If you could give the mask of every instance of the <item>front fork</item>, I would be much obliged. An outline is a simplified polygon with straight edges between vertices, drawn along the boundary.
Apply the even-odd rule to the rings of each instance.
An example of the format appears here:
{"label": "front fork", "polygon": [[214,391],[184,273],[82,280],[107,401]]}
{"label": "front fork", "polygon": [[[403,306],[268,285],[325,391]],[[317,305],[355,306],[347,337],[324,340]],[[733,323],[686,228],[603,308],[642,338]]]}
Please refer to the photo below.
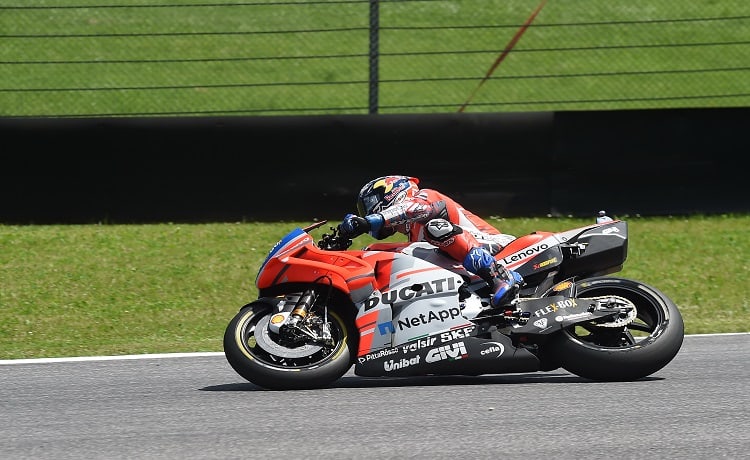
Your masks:
{"label": "front fork", "polygon": [[321,345],[332,345],[333,341],[327,315],[327,307],[323,307],[323,317],[310,312],[312,307],[318,298],[318,294],[312,288],[301,293],[287,295],[282,302],[280,310],[272,315],[268,324],[269,331],[301,345],[310,342]]}

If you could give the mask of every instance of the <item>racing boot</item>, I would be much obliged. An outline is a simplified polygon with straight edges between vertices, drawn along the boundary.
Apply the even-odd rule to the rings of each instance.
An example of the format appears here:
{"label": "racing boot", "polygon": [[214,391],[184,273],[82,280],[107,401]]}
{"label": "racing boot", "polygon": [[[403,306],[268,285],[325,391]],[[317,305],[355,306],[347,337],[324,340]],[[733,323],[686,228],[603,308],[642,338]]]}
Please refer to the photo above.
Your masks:
{"label": "racing boot", "polygon": [[510,305],[518,292],[523,281],[522,276],[517,272],[509,270],[501,265],[492,264],[494,265],[483,270],[478,274],[490,287],[493,293],[490,299],[491,306],[496,308]]}
{"label": "racing boot", "polygon": [[509,270],[502,265],[496,262],[489,252],[481,248],[475,248],[470,251],[464,264],[465,266],[469,263],[474,272],[488,284],[492,293],[490,300],[491,306],[495,308],[510,305],[511,301],[515,298],[523,282],[522,276],[517,272]]}

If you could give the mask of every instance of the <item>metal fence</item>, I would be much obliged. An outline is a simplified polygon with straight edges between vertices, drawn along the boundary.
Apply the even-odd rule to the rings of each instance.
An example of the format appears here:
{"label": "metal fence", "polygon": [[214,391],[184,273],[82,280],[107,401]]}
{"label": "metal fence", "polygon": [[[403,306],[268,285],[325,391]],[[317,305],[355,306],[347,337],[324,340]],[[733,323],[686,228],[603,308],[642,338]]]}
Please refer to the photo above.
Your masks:
{"label": "metal fence", "polygon": [[134,0],[120,3],[101,0],[0,0],[0,117],[76,117],[388,114],[471,112],[507,112],[747,106],[750,99],[750,5],[747,0],[692,1],[670,0],[631,0],[623,3],[609,0],[265,0],[243,1],[197,0]]}

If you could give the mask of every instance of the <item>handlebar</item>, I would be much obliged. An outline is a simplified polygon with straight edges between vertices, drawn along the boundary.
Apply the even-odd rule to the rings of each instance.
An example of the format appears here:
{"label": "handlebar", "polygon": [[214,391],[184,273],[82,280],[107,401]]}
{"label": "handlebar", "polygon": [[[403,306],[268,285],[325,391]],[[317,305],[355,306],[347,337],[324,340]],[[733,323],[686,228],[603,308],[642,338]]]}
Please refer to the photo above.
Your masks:
{"label": "handlebar", "polygon": [[[346,250],[353,244],[353,240],[347,236],[341,234],[338,228],[330,227],[332,234],[324,233],[318,241],[317,245],[320,249],[329,250]],[[326,223],[328,221],[323,221],[319,224],[314,224],[305,229],[310,229],[310,227],[317,228]]]}

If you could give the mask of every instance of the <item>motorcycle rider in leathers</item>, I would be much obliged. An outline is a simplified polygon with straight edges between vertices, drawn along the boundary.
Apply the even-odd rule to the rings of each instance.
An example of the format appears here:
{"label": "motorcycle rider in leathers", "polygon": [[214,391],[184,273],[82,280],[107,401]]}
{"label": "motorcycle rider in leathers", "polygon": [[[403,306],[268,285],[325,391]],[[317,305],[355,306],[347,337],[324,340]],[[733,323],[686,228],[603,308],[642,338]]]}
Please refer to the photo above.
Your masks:
{"label": "motorcycle rider in leathers", "polygon": [[379,240],[386,238],[398,232],[407,235],[410,242],[425,241],[437,247],[463,265],[467,271],[477,275],[489,285],[492,291],[491,307],[501,307],[509,304],[524,281],[519,273],[507,269],[496,261],[493,255],[516,238],[511,235],[504,234],[471,212],[449,197],[434,189],[419,189],[419,178],[400,175],[388,175],[371,180],[360,189],[357,201],[358,215],[348,213],[338,227],[340,233],[351,238],[367,233]]}

